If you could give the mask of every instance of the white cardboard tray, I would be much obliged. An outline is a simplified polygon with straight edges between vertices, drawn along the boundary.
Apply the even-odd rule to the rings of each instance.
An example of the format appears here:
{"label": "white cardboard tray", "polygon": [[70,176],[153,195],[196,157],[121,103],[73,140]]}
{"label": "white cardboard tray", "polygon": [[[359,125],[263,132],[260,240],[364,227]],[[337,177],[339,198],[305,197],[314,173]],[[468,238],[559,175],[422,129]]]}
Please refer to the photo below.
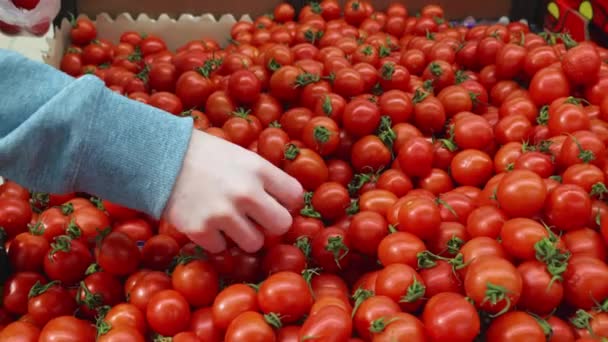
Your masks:
{"label": "white cardboard tray", "polygon": [[[231,14],[223,15],[218,19],[210,13],[199,16],[188,14],[181,15],[177,20],[165,15],[161,15],[157,18],[150,18],[145,13],[134,18],[128,13],[119,14],[115,19],[103,12],[94,19],[99,38],[107,39],[114,43],[118,43],[121,34],[127,31],[133,31],[161,37],[165,40],[169,49],[173,51],[188,41],[205,38],[213,38],[221,44],[225,44],[230,36],[231,27],[238,21],[252,21],[251,16],[245,15],[238,20]],[[59,27],[55,29],[54,37],[47,40],[48,50],[43,55],[44,62],[55,67],[59,66],[64,52],[70,43],[70,33],[71,23],[65,18]]]}

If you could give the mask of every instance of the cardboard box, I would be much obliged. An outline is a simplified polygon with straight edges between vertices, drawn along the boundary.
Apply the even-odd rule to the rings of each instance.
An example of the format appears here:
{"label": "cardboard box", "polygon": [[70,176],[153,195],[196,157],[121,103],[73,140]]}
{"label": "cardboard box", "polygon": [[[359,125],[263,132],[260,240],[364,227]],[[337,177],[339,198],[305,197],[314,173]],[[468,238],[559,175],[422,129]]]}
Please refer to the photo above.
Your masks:
{"label": "cardboard box", "polygon": [[[251,21],[255,17],[272,11],[281,0],[257,0],[245,2],[241,0],[205,1],[189,0],[149,0],[144,2],[136,1],[110,0],[101,1],[95,0],[78,0],[78,12],[96,21],[99,36],[116,42],[124,31],[134,31],[157,35],[165,39],[169,48],[173,50],[191,40],[207,37],[215,39],[221,43],[226,42],[230,35],[230,27],[239,20]],[[468,16],[479,18],[497,18],[508,14],[511,8],[511,0],[470,0],[466,1],[438,0],[433,2],[442,5],[448,19],[464,18]],[[70,23],[65,18],[55,32],[55,38],[48,41],[50,47],[42,59],[47,63],[57,67],[60,63],[63,53],[69,44]],[[426,4],[431,2],[424,0],[412,0],[406,4],[412,15]],[[383,9],[395,0],[372,1],[377,9]],[[181,14],[185,12],[193,14]]]}
{"label": "cardboard box", "polygon": [[[244,15],[237,20],[234,15],[224,15],[218,18],[209,13],[201,16],[181,15],[177,20],[165,15],[153,19],[143,14],[133,18],[130,14],[124,13],[114,18],[104,13],[90,19],[95,21],[98,33],[98,37],[110,40],[115,43],[119,41],[120,35],[127,31],[132,31],[159,36],[165,40],[169,49],[173,51],[189,41],[204,38],[212,38],[221,43],[227,42],[230,37],[230,28],[239,20],[252,21],[251,17]],[[44,62],[58,68],[64,52],[70,44],[71,23],[65,18],[55,30],[54,38],[48,38],[48,51],[42,55]]]}
{"label": "cardboard box", "polygon": [[[157,17],[163,13],[175,18],[182,13],[191,13],[196,14],[209,13],[220,16],[226,13],[231,13],[237,16],[248,14],[253,17],[271,12],[276,5],[282,1],[278,0],[252,0],[248,1],[238,0],[205,1],[197,0],[157,0],[135,1],[113,0],[77,0],[77,6],[79,13],[95,16],[100,13],[107,13],[114,16],[124,13],[135,15],[145,13],[152,17]],[[470,16],[480,19],[493,19],[510,14],[512,0],[437,0],[433,1],[423,0],[410,0],[405,2],[412,15],[426,4],[435,3],[444,7],[447,19],[461,19]],[[378,9],[383,9],[396,0],[372,0],[373,5]],[[343,4],[345,0],[339,0]],[[299,1],[303,4],[307,1]]]}

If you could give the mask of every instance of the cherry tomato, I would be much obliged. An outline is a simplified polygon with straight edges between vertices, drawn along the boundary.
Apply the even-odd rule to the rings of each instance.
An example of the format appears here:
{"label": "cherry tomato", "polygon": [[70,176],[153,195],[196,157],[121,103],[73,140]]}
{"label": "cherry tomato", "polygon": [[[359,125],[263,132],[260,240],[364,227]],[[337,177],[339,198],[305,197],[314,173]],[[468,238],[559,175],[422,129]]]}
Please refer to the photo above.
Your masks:
{"label": "cherry tomato", "polygon": [[498,257],[492,257],[488,256],[476,260],[469,265],[464,281],[465,290],[468,296],[473,299],[478,308],[482,308],[489,312],[496,313],[509,310],[514,307],[517,303],[521,294],[523,284],[522,277],[513,264],[505,259]]}
{"label": "cherry tomato", "polygon": [[69,342],[79,342],[81,341],[92,342],[96,340],[96,328],[87,321],[81,320],[71,316],[61,316],[50,321],[41,331],[39,341],[46,341],[59,340]]}
{"label": "cherry tomato", "polygon": [[218,274],[210,263],[199,260],[195,260],[188,262],[186,259],[185,263],[178,264],[171,275],[173,288],[181,294],[188,302],[192,307],[203,307],[211,304],[218,292]]}
{"label": "cherry tomato", "polygon": [[186,329],[189,325],[190,319],[190,308],[185,298],[178,292],[174,290],[162,290],[153,295],[148,302],[146,310],[146,318],[149,325],[152,329],[160,334],[167,336],[172,336]]}
{"label": "cherry tomato", "polygon": [[471,341],[479,334],[481,325],[479,316],[474,306],[470,303],[461,295],[456,293],[444,292],[434,296],[426,303],[422,316],[423,322],[432,341],[442,341],[446,340],[455,341]]}

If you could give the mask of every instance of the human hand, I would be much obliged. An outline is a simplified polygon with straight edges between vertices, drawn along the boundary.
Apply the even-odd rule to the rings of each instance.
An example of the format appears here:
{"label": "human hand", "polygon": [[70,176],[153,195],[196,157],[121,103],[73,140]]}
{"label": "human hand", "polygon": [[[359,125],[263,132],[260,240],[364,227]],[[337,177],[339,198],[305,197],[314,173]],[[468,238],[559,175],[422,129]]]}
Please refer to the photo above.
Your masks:
{"label": "human hand", "polygon": [[214,253],[220,252],[227,247],[222,232],[236,243],[246,252],[255,252],[264,245],[264,235],[256,228],[255,221],[270,233],[276,235],[284,234],[291,227],[292,217],[287,208],[294,209],[301,205],[304,190],[298,181],[256,154],[241,147],[211,135],[194,130],[179,174],[164,213],[166,219],[189,238],[209,252]]}

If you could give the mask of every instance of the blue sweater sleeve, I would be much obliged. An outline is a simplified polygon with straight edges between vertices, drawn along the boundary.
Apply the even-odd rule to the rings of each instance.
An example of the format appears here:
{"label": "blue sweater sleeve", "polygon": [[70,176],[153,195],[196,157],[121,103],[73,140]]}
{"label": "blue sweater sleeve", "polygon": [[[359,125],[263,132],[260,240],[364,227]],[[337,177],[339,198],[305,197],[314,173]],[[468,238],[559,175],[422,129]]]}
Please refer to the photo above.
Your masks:
{"label": "blue sweater sleeve", "polygon": [[159,217],[168,199],[181,166],[192,131],[192,120],[188,118],[179,118],[114,93],[106,88],[102,81],[93,76],[74,79],[49,66],[29,60],[15,53],[0,49],[0,175],[13,180],[35,191],[65,193],[73,191],[86,192],[100,197]]}

